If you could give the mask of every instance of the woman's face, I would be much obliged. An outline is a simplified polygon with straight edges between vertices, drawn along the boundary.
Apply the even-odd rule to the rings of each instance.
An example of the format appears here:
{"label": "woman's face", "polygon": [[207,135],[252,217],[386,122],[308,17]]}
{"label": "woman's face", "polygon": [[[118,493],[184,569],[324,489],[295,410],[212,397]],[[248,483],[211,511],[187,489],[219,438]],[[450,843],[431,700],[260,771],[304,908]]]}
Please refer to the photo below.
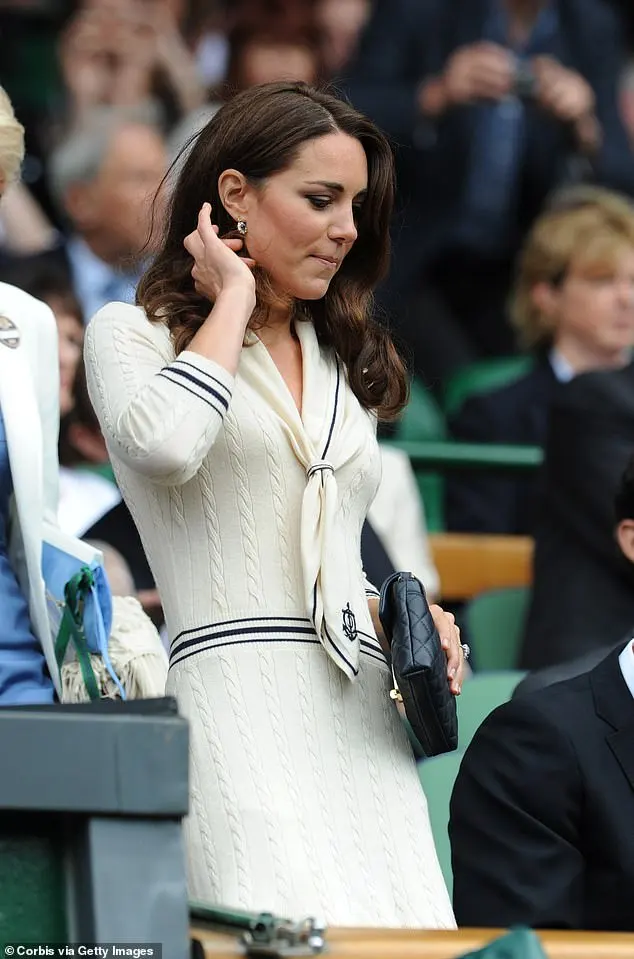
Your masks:
{"label": "woman's face", "polygon": [[74,404],[73,389],[78,365],[81,357],[83,341],[83,326],[77,317],[59,305],[51,304],[56,317],[58,333],[60,379],[60,412],[62,416],[70,412]]}
{"label": "woman's face", "polygon": [[246,186],[244,215],[248,228],[247,243],[250,256],[268,273],[277,292],[301,299],[312,300],[324,297],[332,279],[357,238],[356,218],[366,194],[368,176],[366,155],[360,141],[340,131],[305,142],[294,162],[286,169],[269,177],[263,186],[256,187]]}

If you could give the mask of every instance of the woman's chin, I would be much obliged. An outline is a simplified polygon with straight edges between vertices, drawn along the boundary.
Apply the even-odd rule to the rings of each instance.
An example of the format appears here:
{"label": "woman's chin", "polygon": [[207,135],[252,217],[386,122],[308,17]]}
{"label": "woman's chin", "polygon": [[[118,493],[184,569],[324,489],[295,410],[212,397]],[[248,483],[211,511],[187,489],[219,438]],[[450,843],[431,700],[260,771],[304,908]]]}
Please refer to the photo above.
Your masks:
{"label": "woman's chin", "polygon": [[322,279],[314,279],[303,283],[294,285],[294,287],[290,292],[295,299],[304,300],[317,300],[323,298],[328,291],[330,284],[330,279],[326,280]]}

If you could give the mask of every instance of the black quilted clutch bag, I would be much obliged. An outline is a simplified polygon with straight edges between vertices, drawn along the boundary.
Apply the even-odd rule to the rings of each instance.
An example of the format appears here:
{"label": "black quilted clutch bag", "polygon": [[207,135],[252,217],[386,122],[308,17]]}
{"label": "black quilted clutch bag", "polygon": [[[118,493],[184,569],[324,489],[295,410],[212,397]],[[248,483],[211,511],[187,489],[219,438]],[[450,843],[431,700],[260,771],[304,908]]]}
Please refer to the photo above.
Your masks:
{"label": "black quilted clutch bag", "polygon": [[426,756],[431,756],[455,750],[458,743],[458,724],[455,698],[451,693],[447,676],[447,659],[431,614],[423,587],[419,580],[409,572],[399,572],[390,576],[382,586],[379,604],[379,617],[391,649],[392,667],[395,684],[392,697],[402,700],[408,721]]}

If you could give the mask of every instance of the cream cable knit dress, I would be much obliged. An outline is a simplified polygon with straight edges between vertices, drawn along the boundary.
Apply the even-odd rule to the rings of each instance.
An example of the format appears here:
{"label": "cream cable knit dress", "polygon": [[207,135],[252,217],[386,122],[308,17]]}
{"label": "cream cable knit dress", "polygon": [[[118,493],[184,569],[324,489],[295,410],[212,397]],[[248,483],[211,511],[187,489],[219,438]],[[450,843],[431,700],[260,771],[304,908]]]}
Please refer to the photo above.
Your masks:
{"label": "cream cable knit dress", "polygon": [[[188,350],[176,358],[166,327],[149,323],[139,308],[112,303],[95,315],[86,332],[86,362],[89,387],[124,497],[136,521],[163,603],[171,644],[168,692],[175,695],[191,726],[191,805],[186,827],[190,896],[216,903],[297,917],[316,915],[332,925],[454,927],[454,918],[434,848],[425,800],[403,726],[389,696],[390,674],[367,615],[366,584],[360,561],[360,530],[379,481],[380,463],[373,419],[358,404],[343,378],[341,386],[346,415],[339,429],[333,417],[333,355],[320,349],[311,323],[298,323],[304,370],[302,418],[264,345],[251,333],[235,379],[217,364]],[[337,636],[314,631],[314,609],[307,608],[307,569],[324,541],[337,555],[322,555],[322,564],[341,571],[349,597]],[[319,445],[329,429],[334,435],[325,483],[333,477],[325,508],[313,497],[325,495],[306,476],[324,458]],[[335,502],[336,535],[318,524]],[[326,614],[339,602],[323,596]],[[317,526],[306,534],[307,512]],[[316,595],[329,580],[317,577]]]}

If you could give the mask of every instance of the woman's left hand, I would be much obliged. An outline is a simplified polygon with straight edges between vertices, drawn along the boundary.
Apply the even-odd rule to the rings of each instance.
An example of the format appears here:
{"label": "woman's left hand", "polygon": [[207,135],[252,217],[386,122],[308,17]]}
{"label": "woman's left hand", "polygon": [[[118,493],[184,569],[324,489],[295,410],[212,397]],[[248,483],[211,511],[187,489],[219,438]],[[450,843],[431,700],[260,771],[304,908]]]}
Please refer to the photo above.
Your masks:
{"label": "woman's left hand", "polygon": [[465,657],[461,642],[459,628],[456,624],[454,615],[444,610],[439,606],[434,604],[429,607],[447,658],[447,674],[451,692],[456,696],[460,694],[465,672]]}

